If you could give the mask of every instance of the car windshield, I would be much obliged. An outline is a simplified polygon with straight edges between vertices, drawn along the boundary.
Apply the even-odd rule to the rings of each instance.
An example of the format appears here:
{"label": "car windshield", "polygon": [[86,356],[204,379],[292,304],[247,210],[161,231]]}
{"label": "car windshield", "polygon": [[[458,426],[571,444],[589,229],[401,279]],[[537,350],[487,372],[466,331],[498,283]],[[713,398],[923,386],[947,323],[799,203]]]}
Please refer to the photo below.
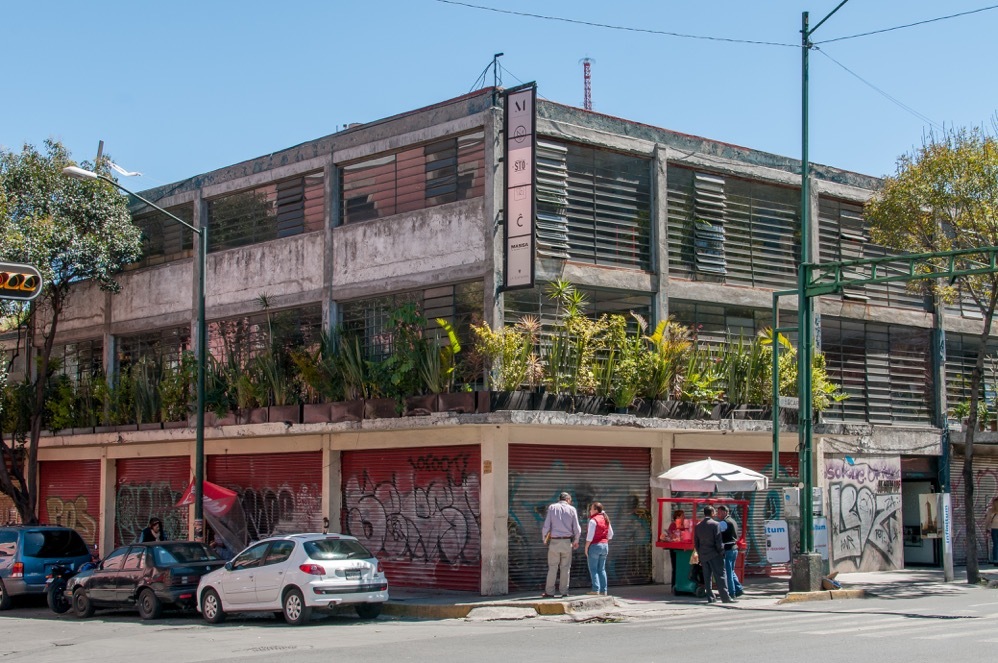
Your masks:
{"label": "car windshield", "polygon": [[211,561],[221,559],[214,552],[200,543],[191,542],[189,543],[176,543],[168,545],[158,545],[152,547],[154,562],[156,566],[165,566],[195,562]]}
{"label": "car windshield", "polygon": [[304,542],[304,549],[310,559],[319,560],[366,559],[374,557],[365,547],[356,540],[346,539],[325,539],[321,540]]}
{"label": "car windshield", "polygon": [[26,532],[24,536],[24,554],[31,557],[48,558],[89,556],[89,551],[84,541],[75,530],[66,529],[64,530],[37,530]]}

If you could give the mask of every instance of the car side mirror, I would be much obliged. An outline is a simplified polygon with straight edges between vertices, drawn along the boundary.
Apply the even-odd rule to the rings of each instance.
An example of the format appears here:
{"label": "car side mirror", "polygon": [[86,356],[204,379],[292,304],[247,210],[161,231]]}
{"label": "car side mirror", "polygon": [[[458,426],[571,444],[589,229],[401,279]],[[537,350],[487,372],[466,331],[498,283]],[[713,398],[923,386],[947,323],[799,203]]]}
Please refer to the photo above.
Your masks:
{"label": "car side mirror", "polygon": [[233,569],[233,565],[232,561],[228,561],[224,564],[224,568],[228,571],[232,571]]}

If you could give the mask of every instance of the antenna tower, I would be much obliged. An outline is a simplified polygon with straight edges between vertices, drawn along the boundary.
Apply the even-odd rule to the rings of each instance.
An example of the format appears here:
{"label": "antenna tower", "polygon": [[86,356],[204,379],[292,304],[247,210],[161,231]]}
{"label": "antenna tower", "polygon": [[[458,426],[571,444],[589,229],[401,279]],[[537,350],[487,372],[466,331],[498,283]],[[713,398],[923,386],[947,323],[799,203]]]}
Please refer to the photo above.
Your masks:
{"label": "antenna tower", "polygon": [[591,82],[591,63],[595,61],[588,57],[586,57],[579,61],[583,64],[584,78],[584,109],[588,111],[592,111]]}

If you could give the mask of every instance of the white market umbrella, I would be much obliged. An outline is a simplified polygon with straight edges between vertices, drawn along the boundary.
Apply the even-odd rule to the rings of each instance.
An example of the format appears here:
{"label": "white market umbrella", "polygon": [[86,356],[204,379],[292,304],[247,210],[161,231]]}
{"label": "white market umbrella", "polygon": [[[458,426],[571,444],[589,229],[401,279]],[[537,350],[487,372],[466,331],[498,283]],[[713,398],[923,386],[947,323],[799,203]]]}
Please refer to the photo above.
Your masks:
{"label": "white market umbrella", "polygon": [[756,471],[709,458],[677,466],[658,476],[650,479],[651,487],[670,489],[675,492],[732,493],[765,490],[768,486],[768,477]]}

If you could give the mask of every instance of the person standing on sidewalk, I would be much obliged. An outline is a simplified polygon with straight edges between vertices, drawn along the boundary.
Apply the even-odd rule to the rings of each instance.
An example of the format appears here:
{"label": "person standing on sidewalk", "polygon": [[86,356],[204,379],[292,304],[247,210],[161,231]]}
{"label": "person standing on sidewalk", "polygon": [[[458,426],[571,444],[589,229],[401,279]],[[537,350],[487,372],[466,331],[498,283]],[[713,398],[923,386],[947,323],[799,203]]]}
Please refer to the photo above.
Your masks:
{"label": "person standing on sidewalk", "polygon": [[991,551],[990,560],[992,564],[998,565],[998,496],[994,496],[990,506],[986,512],[984,518],[984,529],[990,529],[991,541]]}
{"label": "person standing on sidewalk", "polygon": [[724,550],[724,566],[728,592],[731,597],[736,598],[743,594],[743,587],[735,571],[735,567],[738,555],[737,543],[739,538],[739,531],[738,526],[725,505],[719,505],[717,509],[719,526]]}
{"label": "person standing on sidewalk", "polygon": [[694,546],[704,573],[704,581],[708,603],[714,603],[715,599],[711,586],[711,578],[717,587],[723,603],[730,603],[734,601],[729,594],[725,575],[723,555],[723,547],[719,523],[713,519],[714,513],[714,508],[707,504],[703,509],[703,519],[694,527]]}
{"label": "person standing on sidewalk", "polygon": [[602,504],[594,501],[589,508],[589,518],[585,553],[587,557],[592,586],[591,595],[607,595],[608,589],[606,572],[605,567],[608,554],[608,542],[613,536],[613,530],[609,518],[605,512]]}
{"label": "person standing on sidewalk", "polygon": [[549,506],[542,529],[543,540],[548,547],[548,570],[543,598],[555,597],[555,586],[557,578],[560,591],[559,596],[568,596],[569,592],[572,552],[578,548],[581,531],[577,510],[571,505],[572,497],[568,492],[562,492],[559,497],[559,501]]}

